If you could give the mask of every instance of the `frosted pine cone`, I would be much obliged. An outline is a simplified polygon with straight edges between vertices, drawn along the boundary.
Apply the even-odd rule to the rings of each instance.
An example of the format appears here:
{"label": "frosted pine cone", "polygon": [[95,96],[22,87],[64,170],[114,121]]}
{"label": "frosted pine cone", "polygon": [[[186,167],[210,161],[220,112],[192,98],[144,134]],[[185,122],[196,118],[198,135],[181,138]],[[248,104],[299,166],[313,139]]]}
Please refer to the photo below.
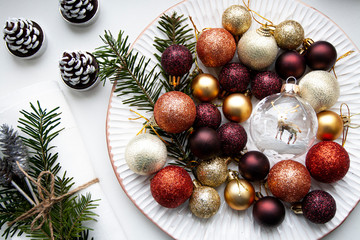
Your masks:
{"label": "frosted pine cone", "polygon": [[73,88],[78,89],[84,89],[89,87],[95,83],[97,79],[98,65],[96,60],[90,53],[78,51],[76,52],[64,52],[62,58],[59,63],[60,70],[62,78],[67,85]]}
{"label": "frosted pine cone", "polygon": [[28,57],[32,56],[37,53],[43,44],[44,40],[44,34],[40,26],[36,22],[29,20],[13,18],[7,21],[3,30],[4,34],[4,39],[8,48],[10,52],[16,56],[21,57]]}
{"label": "frosted pine cone", "polygon": [[60,0],[60,11],[63,17],[68,21],[75,24],[80,24],[88,22],[89,20],[93,18],[96,13],[98,9],[98,0]]}

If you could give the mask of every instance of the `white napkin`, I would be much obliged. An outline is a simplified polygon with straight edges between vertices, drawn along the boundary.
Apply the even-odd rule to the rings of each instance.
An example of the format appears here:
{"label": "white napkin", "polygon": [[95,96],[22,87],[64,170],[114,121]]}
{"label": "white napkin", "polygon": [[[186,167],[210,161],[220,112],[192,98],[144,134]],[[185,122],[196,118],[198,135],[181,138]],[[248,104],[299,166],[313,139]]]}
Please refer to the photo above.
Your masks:
{"label": "white napkin", "polygon": [[[53,140],[52,144],[57,147],[54,150],[60,154],[58,160],[62,167],[62,172],[67,171],[67,176],[74,178],[75,184],[74,188],[96,178],[92,165],[76,125],[69,107],[57,83],[57,82],[47,81],[32,85],[16,91],[0,99],[0,124],[9,124],[21,134],[21,130],[17,129],[19,117],[23,117],[18,111],[23,110],[31,112],[30,102],[37,107],[37,101],[39,100],[42,109],[49,111],[59,106],[58,112],[61,112],[61,121],[60,128],[66,128]],[[92,222],[87,225],[95,230],[89,233],[95,240],[100,239],[127,239],[124,231],[118,220],[114,214],[112,209],[101,188],[101,184],[97,183],[81,191],[78,193],[85,194],[90,191],[93,199],[102,199],[96,203],[100,204],[95,211],[98,215],[97,222]],[[14,237],[11,239],[26,239],[24,233],[22,237]]]}

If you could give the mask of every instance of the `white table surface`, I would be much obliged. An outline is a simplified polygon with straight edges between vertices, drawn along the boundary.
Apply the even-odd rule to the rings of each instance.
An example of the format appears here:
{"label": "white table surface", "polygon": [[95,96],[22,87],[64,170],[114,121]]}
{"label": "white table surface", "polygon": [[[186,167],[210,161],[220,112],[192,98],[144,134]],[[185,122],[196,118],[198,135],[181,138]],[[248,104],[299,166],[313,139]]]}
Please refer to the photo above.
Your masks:
{"label": "white table surface", "polygon": [[[58,1],[24,0],[0,0],[0,25],[4,25],[8,17],[21,17],[33,20],[39,23],[46,33],[48,44],[46,51],[40,58],[25,61],[15,58],[8,53],[4,43],[0,44],[0,70],[3,74],[0,78],[0,97],[22,87],[46,80],[61,81],[59,74],[58,62],[64,50],[79,50],[92,51],[97,47],[103,45],[98,35],[103,35],[104,30],[109,30],[116,35],[120,29],[125,30],[125,34],[129,35],[129,40],[134,41],[144,28],[156,17],[165,10],[179,2],[179,0],[137,0],[133,1],[109,0],[100,0],[100,15],[94,25],[82,28],[69,26],[61,17],[58,10]],[[159,229],[137,209],[124,193],[117,180],[110,163],[107,148],[105,133],[105,122],[111,86],[109,83],[103,88],[100,83],[96,88],[86,92],[76,92],[60,85],[74,116],[97,176],[100,180],[101,186],[111,205],[129,240],[136,239],[172,239]],[[356,46],[360,47],[360,0],[303,0],[303,2],[317,9],[329,17],[343,29]],[[357,206],[343,224],[323,239],[359,239],[360,231],[360,207]]]}

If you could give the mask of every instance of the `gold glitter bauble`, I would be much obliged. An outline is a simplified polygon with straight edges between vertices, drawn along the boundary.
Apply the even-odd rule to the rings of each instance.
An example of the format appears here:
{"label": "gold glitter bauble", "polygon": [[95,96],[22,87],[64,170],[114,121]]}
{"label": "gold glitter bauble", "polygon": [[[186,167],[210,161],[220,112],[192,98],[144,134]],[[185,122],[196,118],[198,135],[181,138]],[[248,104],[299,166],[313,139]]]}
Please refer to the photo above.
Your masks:
{"label": "gold glitter bauble", "polygon": [[339,97],[340,93],[340,88],[337,80],[332,73],[326,71],[320,70],[312,71],[307,74],[301,79],[299,84],[300,90],[299,95],[305,100],[314,108],[315,112],[319,112],[328,109],[334,105]]}
{"label": "gold glitter bauble", "polygon": [[276,58],[278,51],[278,47],[274,37],[270,32],[270,29],[264,26],[259,29],[247,31],[240,39],[237,50],[239,59],[243,64],[254,70],[264,70],[272,64]]}
{"label": "gold glitter bauble", "polygon": [[198,181],[195,180],[193,181],[194,185],[194,189],[189,201],[189,207],[191,212],[196,216],[200,218],[209,218],[216,214],[220,206],[220,197],[218,193],[215,189],[206,186],[202,186]]}
{"label": "gold glitter bauble", "polygon": [[213,187],[217,187],[219,186],[226,181],[227,177],[227,162],[228,158],[225,158],[217,157],[215,158],[214,158],[209,161],[203,161],[197,166],[196,171],[196,173],[197,179],[202,183],[200,184],[208,186]]}
{"label": "gold glitter bauble", "polygon": [[228,181],[229,179],[229,181],[225,188],[224,192],[224,196],[227,203],[232,209],[237,210],[244,210],[250,207],[254,201],[255,199],[255,191],[251,183],[243,179],[239,179],[234,173],[233,171],[229,171]]}
{"label": "gold glitter bauble", "polygon": [[227,119],[234,122],[238,122],[240,123],[245,121],[250,117],[252,110],[252,106],[251,99],[243,94],[239,93],[234,93],[224,98],[222,109],[224,114]]}
{"label": "gold glitter bauble", "polygon": [[292,50],[295,49],[301,45],[304,39],[304,30],[300,23],[297,22],[293,20],[286,20],[277,25],[275,29],[274,36],[277,43],[280,48]]}
{"label": "gold glitter bauble", "polygon": [[232,34],[236,36],[244,34],[250,27],[252,22],[252,20],[250,12],[244,7],[240,5],[232,5],[226,9],[222,15],[222,26]]}
{"label": "gold glitter bauble", "polygon": [[194,78],[191,84],[192,93],[194,97],[203,102],[207,102],[212,100],[216,98],[218,95],[220,91],[220,86],[218,81],[215,77],[210,74],[204,73],[200,74]]}
{"label": "gold glitter bauble", "polygon": [[336,139],[342,134],[343,130],[343,121],[340,116],[336,113],[332,111],[322,111],[317,114],[318,124],[318,128],[316,137],[320,140],[324,141],[329,140],[334,140]]}

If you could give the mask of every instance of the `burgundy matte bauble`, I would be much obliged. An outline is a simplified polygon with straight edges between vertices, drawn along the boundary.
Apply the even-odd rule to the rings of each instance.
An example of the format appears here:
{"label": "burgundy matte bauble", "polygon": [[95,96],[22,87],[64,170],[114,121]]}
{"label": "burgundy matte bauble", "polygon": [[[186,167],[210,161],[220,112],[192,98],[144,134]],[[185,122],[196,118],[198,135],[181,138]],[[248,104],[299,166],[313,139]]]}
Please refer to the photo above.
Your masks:
{"label": "burgundy matte bauble", "polygon": [[265,179],[265,178],[268,174],[269,173],[270,165],[268,158],[261,152],[257,151],[249,151],[241,157],[238,164],[239,164],[239,171],[242,176],[243,177],[247,180],[252,181],[259,181]]}
{"label": "burgundy matte bauble", "polygon": [[152,195],[157,202],[162,206],[169,208],[175,208],[179,206],[187,200],[191,195],[193,191],[193,185],[192,180],[188,172],[182,168],[177,166],[167,166],[161,170],[151,179],[150,183],[150,187]]}
{"label": "burgundy matte bauble", "polygon": [[260,100],[264,98],[273,94],[279,93],[281,90],[282,85],[282,81],[280,77],[274,72],[268,71],[264,71],[266,72],[261,72],[255,75],[254,79],[251,82],[251,91],[254,96],[258,99]]}
{"label": "burgundy matte bauble", "polygon": [[216,129],[220,126],[221,122],[221,114],[218,108],[212,104],[208,103],[202,103],[196,106],[196,118],[193,126],[194,128],[207,127],[217,130]]}
{"label": "burgundy matte bauble", "polygon": [[335,142],[329,141],[324,141],[318,143],[312,147],[311,147],[306,156],[306,166],[310,173],[312,177],[318,181],[326,183],[330,183],[335,182],[341,180],[345,176],[348,171],[350,165],[350,161],[349,156],[346,150],[342,146]]}
{"label": "burgundy matte bauble", "polygon": [[177,91],[171,91],[162,95],[156,102],[154,108],[154,117],[156,122],[161,129],[169,133],[179,133],[184,131],[190,128],[195,120],[196,116],[196,108],[195,104],[191,98],[187,95],[181,92]]}
{"label": "burgundy matte bauble", "polygon": [[278,57],[275,64],[275,68],[277,73],[281,78],[286,79],[291,76],[296,77],[294,78],[299,79],[304,73],[306,69],[306,62],[304,57],[297,52],[295,51],[285,51]]}
{"label": "burgundy matte bauble", "polygon": [[233,57],[235,53],[236,49],[236,45],[234,37],[226,30],[222,28],[210,28],[210,29],[203,31],[200,35],[197,42],[196,47],[196,51],[199,58],[203,64],[207,67],[219,67],[224,65],[229,62]]}
{"label": "burgundy matte bauble", "polygon": [[219,81],[220,85],[224,90],[228,92],[233,93],[238,92],[236,93],[244,92],[247,88],[249,84],[251,79],[250,76],[250,72],[247,67],[246,67],[240,63],[227,63],[222,69],[219,75]]}
{"label": "burgundy matte bauble", "polygon": [[274,196],[284,201],[289,202],[295,202],[299,201],[307,194],[310,189],[311,185],[311,179],[310,175],[305,166],[298,162],[293,160],[282,160],[274,165],[270,170],[267,180],[268,185],[271,192]]}
{"label": "burgundy matte bauble", "polygon": [[337,57],[337,52],[334,46],[330,43],[326,41],[317,41],[309,46],[306,52],[305,57],[307,65],[313,70],[328,70],[333,67],[336,61]]}
{"label": "burgundy matte bauble", "polygon": [[267,227],[275,227],[281,224],[283,221],[285,217],[285,208],[282,202],[278,199],[274,197],[270,196],[266,196],[256,201],[253,207],[253,215],[256,222],[261,225]]}
{"label": "burgundy matte bauble", "polygon": [[176,44],[170,46],[166,48],[161,57],[161,64],[166,73],[172,76],[182,76],[186,74],[190,69],[192,65],[193,60],[192,59],[192,55],[188,48],[182,45],[176,45]]}
{"label": "burgundy matte bauble", "polygon": [[203,127],[196,130],[190,135],[189,139],[189,143],[191,151],[194,155],[200,159],[205,159],[203,160],[209,159],[216,156],[217,155],[219,155],[221,148],[221,144],[216,132],[213,128]]}
{"label": "burgundy matte bauble", "polygon": [[230,122],[223,124],[217,131],[219,139],[220,139],[222,152],[226,155],[229,156],[238,154],[243,150],[246,145],[247,141],[247,134],[245,130],[240,124],[231,122]]}
{"label": "burgundy matte bauble", "polygon": [[315,190],[310,192],[306,195],[302,201],[302,210],[304,217],[314,223],[322,224],[327,222],[331,220],[335,216],[336,210],[336,203],[334,198],[328,193],[324,191],[320,190]]}

